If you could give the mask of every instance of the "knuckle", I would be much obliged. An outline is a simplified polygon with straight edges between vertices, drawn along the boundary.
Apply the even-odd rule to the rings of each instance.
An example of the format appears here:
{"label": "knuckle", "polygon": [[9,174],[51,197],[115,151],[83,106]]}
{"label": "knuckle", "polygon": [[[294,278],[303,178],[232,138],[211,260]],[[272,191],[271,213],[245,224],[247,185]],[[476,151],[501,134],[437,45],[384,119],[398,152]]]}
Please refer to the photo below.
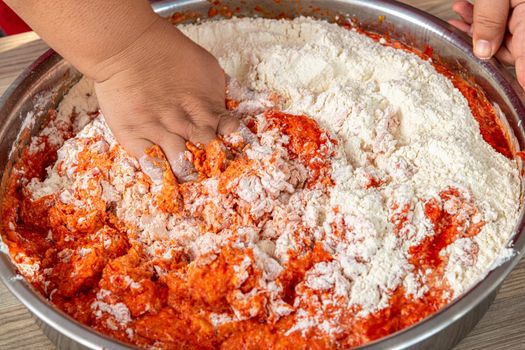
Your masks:
{"label": "knuckle", "polygon": [[121,124],[116,127],[116,132],[121,135],[124,135],[130,137],[139,137],[146,134],[150,133],[157,128],[158,122],[154,120],[149,120],[141,122],[130,122]]}
{"label": "knuckle", "polygon": [[518,8],[521,5],[525,4],[525,0],[513,0],[511,4],[514,9]]}
{"label": "knuckle", "polygon": [[205,137],[208,136],[215,135],[215,129],[211,127],[207,126],[201,126],[203,127],[198,127],[196,130],[196,137],[199,138]]}
{"label": "knuckle", "polygon": [[172,137],[168,139],[163,140],[165,141],[159,144],[163,147],[162,148],[166,150],[166,154],[168,158],[173,157],[174,154],[177,154],[185,150],[185,144],[184,142],[180,142]]}
{"label": "knuckle", "polygon": [[136,133],[138,129],[138,126],[135,124],[124,124],[119,126],[118,127],[116,131],[120,134],[125,135],[132,135]]}
{"label": "knuckle", "polygon": [[[220,104],[208,97],[193,95],[185,98],[181,101],[181,105],[183,109],[190,117],[197,124],[212,124],[219,119],[219,114],[213,113],[220,108],[213,108],[217,105],[221,106],[221,103],[224,104],[224,98]],[[223,111],[221,109],[221,114]]]}
{"label": "knuckle", "polygon": [[160,145],[162,145],[166,143],[168,139],[166,133],[158,132],[160,133],[157,133],[152,137],[151,138],[154,143]]}
{"label": "knuckle", "polygon": [[[519,32],[525,30],[525,18],[522,19],[517,21],[517,22],[513,31],[514,32]],[[522,14],[520,15],[525,16],[525,6],[523,6]]]}
{"label": "knuckle", "polygon": [[190,122],[185,116],[178,113],[177,114],[171,115],[166,115],[161,118],[161,123],[163,127],[172,133],[180,133],[184,128],[184,126]]}
{"label": "knuckle", "polygon": [[484,14],[477,14],[475,19],[475,23],[479,26],[489,29],[501,29],[505,27],[507,23],[503,20],[496,18],[494,18]]}
{"label": "knuckle", "polygon": [[193,123],[189,122],[188,122],[185,129],[185,133],[184,133],[186,137],[184,137],[188,140],[190,140],[194,139],[194,136],[196,132],[196,127]]}
{"label": "knuckle", "polygon": [[188,127],[188,131],[187,135],[189,140],[200,140],[205,139],[213,135],[215,135],[215,130],[213,127],[204,125],[200,125],[200,126],[193,123],[190,123]]}
{"label": "knuckle", "polygon": [[230,115],[226,115],[222,118],[221,119],[220,124],[224,126],[234,126],[239,124],[240,123],[239,119],[234,116]]}
{"label": "knuckle", "polygon": [[184,111],[185,111],[190,114],[195,113],[200,109],[201,99],[197,96],[194,95],[189,92],[185,92],[187,93],[181,97],[180,104]]}
{"label": "knuckle", "polygon": [[200,129],[207,128],[216,128],[218,124],[220,119],[219,115],[209,111],[209,110],[205,109],[200,112],[200,113],[193,114],[192,113],[191,118],[196,127]]}

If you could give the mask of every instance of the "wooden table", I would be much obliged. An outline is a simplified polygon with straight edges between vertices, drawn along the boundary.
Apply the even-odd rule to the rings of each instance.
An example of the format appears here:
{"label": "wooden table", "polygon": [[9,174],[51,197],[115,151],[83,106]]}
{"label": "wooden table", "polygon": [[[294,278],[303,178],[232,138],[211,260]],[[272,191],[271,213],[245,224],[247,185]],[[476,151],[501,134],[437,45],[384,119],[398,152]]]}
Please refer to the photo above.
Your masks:
{"label": "wooden table", "polygon": [[[507,279],[489,311],[472,332],[454,350],[525,350],[525,258]],[[7,291],[4,285],[0,283],[0,350],[44,349],[49,350],[56,349],[53,345],[41,331],[26,309]],[[0,39],[0,95],[4,91],[17,75],[37,57],[48,48],[34,33],[28,33]],[[405,2],[445,19],[449,19],[455,16],[450,10],[451,0],[405,0]]]}

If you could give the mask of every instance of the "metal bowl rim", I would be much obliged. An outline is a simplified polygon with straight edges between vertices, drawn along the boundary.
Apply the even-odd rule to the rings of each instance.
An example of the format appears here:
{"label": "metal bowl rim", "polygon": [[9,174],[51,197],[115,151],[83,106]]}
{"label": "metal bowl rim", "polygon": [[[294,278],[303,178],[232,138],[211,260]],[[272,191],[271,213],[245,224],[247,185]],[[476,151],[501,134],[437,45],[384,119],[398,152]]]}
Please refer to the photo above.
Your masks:
{"label": "metal bowl rim", "polygon": [[[482,280],[472,287],[463,295],[442,309],[410,327],[403,329],[388,336],[356,348],[370,350],[387,348],[392,349],[405,349],[437,333],[462,317],[496,290],[525,254],[525,220],[523,207],[514,236],[514,249],[516,253],[511,259],[493,270]],[[20,301],[38,318],[56,330],[87,347],[95,349],[106,348],[122,350],[131,348],[131,346],[97,332],[90,328],[81,324],[68,315],[57,309],[37,292],[24,280],[19,279],[13,264],[7,254],[0,254],[0,278],[13,295]],[[383,0],[372,2],[361,0],[347,0],[347,2],[398,16],[402,13],[404,19],[430,30],[468,54],[471,59],[476,60],[481,67],[491,75],[504,90],[514,109],[518,111],[522,121],[525,116],[524,99],[523,90],[496,60],[480,61],[473,55],[469,38],[440,19],[408,5]],[[15,97],[20,86],[28,80],[34,79],[34,74],[40,74],[53,67],[59,62],[61,57],[51,49],[43,54],[17,77],[0,98],[0,110],[2,110],[9,100]],[[172,2],[168,0],[152,4],[155,10],[161,11],[164,5]],[[4,130],[0,126],[0,134]],[[191,3],[196,1],[185,1]]]}

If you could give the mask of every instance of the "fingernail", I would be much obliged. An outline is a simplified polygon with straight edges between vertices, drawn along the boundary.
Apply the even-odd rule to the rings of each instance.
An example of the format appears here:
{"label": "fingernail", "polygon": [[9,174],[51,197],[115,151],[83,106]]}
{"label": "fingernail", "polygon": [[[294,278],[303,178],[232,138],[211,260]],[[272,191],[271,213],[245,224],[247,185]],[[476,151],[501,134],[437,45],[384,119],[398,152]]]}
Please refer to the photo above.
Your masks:
{"label": "fingernail", "polygon": [[187,159],[186,152],[181,152],[170,164],[173,172],[179,181],[180,182],[185,182],[194,181],[199,177],[195,170],[192,163]]}
{"label": "fingernail", "polygon": [[491,43],[486,40],[478,39],[474,44],[474,52],[477,57],[481,59],[487,59],[491,58],[492,54]]}
{"label": "fingernail", "polygon": [[148,155],[144,155],[139,159],[139,163],[143,172],[148,176],[149,176],[154,185],[159,186],[161,186],[163,182],[163,170],[159,167],[155,165],[152,161],[151,157],[147,156]]}

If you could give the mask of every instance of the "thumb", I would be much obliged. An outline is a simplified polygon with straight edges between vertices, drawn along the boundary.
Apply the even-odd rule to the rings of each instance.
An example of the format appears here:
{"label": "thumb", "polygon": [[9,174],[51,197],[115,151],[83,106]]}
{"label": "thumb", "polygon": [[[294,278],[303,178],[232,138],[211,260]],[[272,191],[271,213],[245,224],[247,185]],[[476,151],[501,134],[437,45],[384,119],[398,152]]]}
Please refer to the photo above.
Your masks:
{"label": "thumb", "polygon": [[489,59],[498,51],[502,43],[506,30],[509,11],[509,0],[477,0],[474,5],[473,22],[473,49],[476,56],[481,59]]}

